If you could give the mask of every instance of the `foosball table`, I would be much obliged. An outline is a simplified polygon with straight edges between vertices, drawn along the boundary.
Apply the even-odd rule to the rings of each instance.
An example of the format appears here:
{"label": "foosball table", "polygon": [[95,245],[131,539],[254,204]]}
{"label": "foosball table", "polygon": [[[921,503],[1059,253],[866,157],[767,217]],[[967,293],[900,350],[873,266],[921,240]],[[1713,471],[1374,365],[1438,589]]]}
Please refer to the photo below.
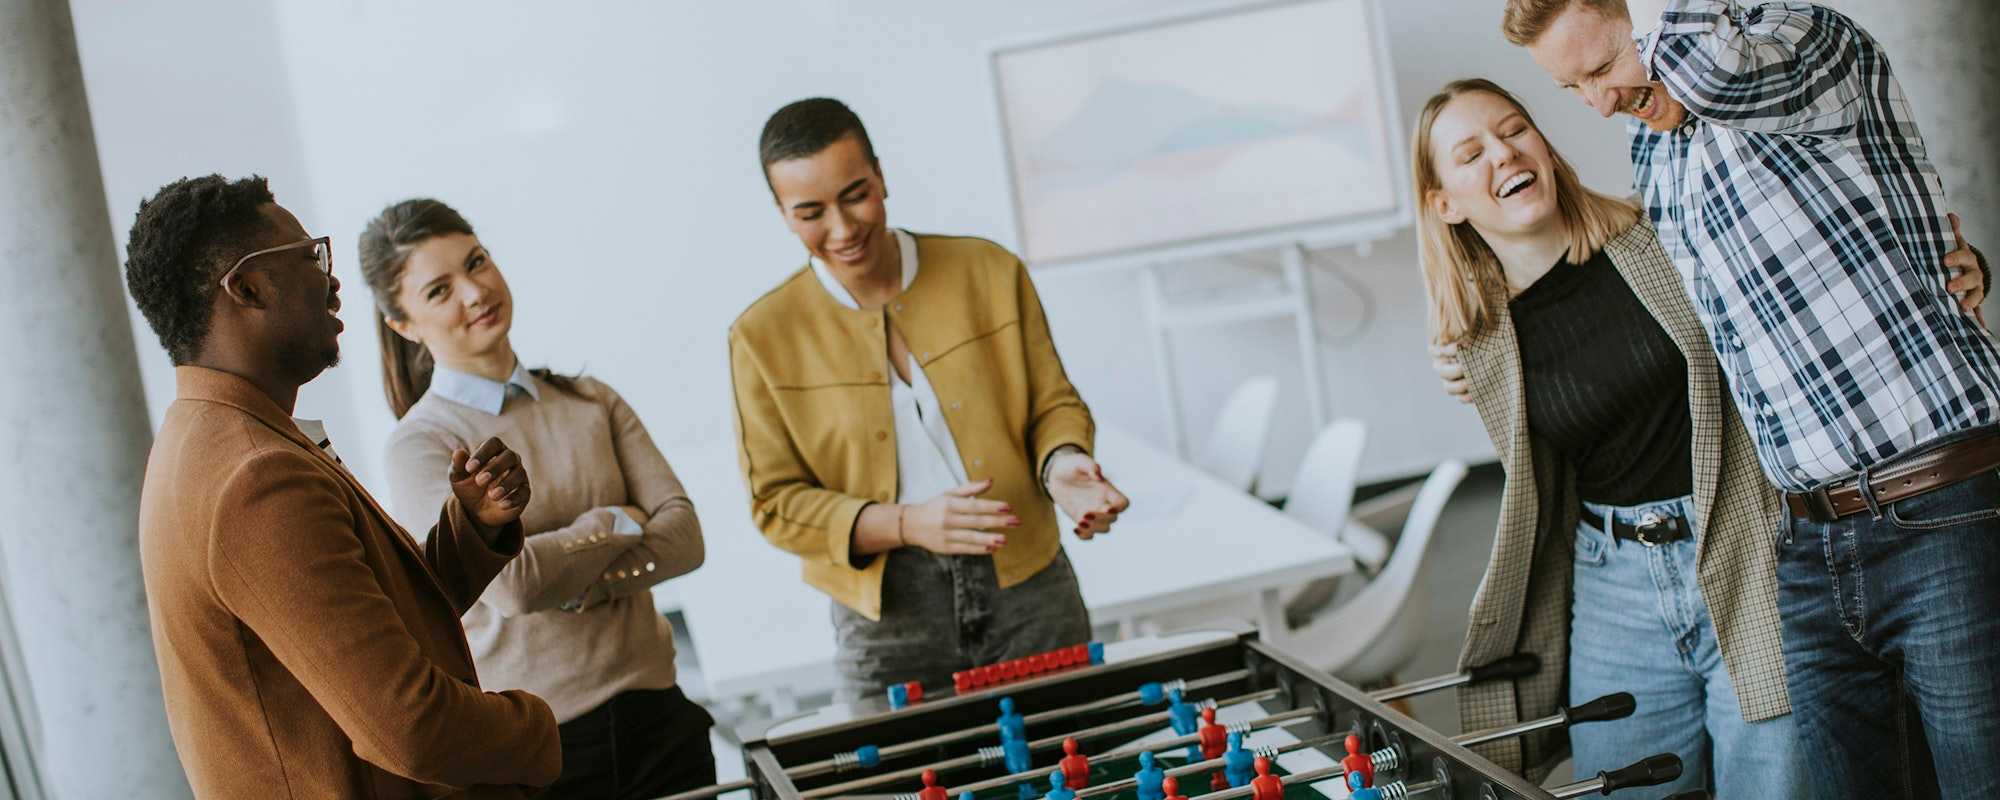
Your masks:
{"label": "foosball table", "polygon": [[878,800],[1200,800],[1342,798],[1361,800],[1542,800],[1575,797],[1674,781],[1682,769],[1678,756],[1664,753],[1635,759],[1631,766],[1554,789],[1544,789],[1472,753],[1470,745],[1632,714],[1633,698],[1621,692],[1506,728],[1445,737],[1386,705],[1396,700],[1473,683],[1519,677],[1539,668],[1533,656],[1519,656],[1476,669],[1368,693],[1350,686],[1259,640],[1253,631],[1237,629],[1135,639],[1103,646],[1091,644],[957,674],[954,687],[894,686],[883,696],[740,729],[749,780],[677,794],[667,800],[697,800],[747,788],[760,800],[856,797]]}

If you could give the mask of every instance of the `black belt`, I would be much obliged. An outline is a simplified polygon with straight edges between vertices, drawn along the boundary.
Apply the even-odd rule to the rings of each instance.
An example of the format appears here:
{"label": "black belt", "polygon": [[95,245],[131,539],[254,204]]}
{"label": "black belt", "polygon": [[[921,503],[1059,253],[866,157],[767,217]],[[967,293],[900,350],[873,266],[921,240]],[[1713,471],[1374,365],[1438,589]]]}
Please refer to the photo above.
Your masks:
{"label": "black belt", "polygon": [[1692,527],[1683,516],[1646,512],[1638,523],[1629,523],[1613,515],[1607,520],[1604,515],[1596,514],[1586,507],[1581,510],[1582,518],[1600,529],[1609,528],[1605,531],[1616,539],[1636,542],[1650,547],[1689,539],[1693,537]]}

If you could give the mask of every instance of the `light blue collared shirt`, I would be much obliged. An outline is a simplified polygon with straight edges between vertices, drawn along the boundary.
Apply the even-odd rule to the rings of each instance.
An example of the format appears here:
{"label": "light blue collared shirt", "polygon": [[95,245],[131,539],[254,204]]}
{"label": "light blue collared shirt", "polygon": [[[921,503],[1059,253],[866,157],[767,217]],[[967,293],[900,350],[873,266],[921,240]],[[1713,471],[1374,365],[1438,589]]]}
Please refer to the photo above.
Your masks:
{"label": "light blue collared shirt", "polygon": [[503,410],[506,399],[515,392],[523,392],[532,399],[539,401],[539,390],[530,372],[518,362],[505,384],[487,378],[453,370],[441,365],[435,368],[428,391],[450,401],[497,416]]}

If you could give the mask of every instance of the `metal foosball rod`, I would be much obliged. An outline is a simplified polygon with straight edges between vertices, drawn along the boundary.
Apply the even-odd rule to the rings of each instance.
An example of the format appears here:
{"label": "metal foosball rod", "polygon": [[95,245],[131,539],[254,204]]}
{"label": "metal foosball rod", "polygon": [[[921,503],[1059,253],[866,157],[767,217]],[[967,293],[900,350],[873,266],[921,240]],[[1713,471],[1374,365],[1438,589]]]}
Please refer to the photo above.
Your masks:
{"label": "metal foosball rod", "polygon": [[1434,779],[1412,784],[1405,781],[1397,781],[1378,787],[1382,797],[1386,800],[1406,800],[1413,797],[1418,797],[1445,786],[1444,782]]}
{"label": "metal foosball rod", "polygon": [[724,784],[718,784],[686,791],[666,796],[655,800],[704,800],[734,791],[752,789],[755,785],[754,780],[746,779]]}
{"label": "metal foosball rod", "polygon": [[[1250,752],[1274,759],[1282,754],[1336,743],[1345,738],[1345,734],[1312,738],[1280,746],[1258,748]],[[1185,765],[1164,770],[1163,777],[1179,777],[1203,772],[1226,766],[1226,759],[1221,757],[1189,763]],[[1078,799],[1116,792],[1135,787],[1139,781],[1134,777],[1085,788],[1077,791]]]}
{"label": "metal foosball rod", "polygon": [[[1286,726],[1294,722],[1310,719],[1318,716],[1318,710],[1313,708],[1299,708],[1277,713],[1257,720],[1226,725],[1226,731],[1247,734],[1256,729]],[[1112,759],[1137,756],[1141,752],[1157,750],[1163,751],[1200,743],[1200,734],[1196,733],[1183,735],[1158,742],[1143,744],[1133,743],[1108,751],[1092,758]]]}
{"label": "metal foosball rod", "polygon": [[[1339,766],[1334,766],[1309,770],[1280,777],[1281,784],[1287,786],[1314,783],[1324,780],[1344,778],[1346,772]],[[1197,797],[1201,800],[1232,800],[1251,797],[1255,791],[1254,786],[1246,785],[1199,795],[1189,795],[1190,799]]]}
{"label": "metal foosball rod", "polygon": [[[1022,724],[1034,725],[1133,704],[1145,704],[1151,692],[1143,688],[1094,701],[1026,715]],[[876,759],[890,759],[929,748],[992,735],[994,731],[993,725],[987,724],[880,748],[875,753]],[[853,753],[844,753],[838,756],[786,769],[786,774],[793,779],[809,778],[828,773],[845,771],[863,766]],[[1163,698],[1168,690],[1179,689],[1184,692],[1224,685],[1249,678],[1249,670],[1236,670],[1193,680],[1178,679],[1153,685]],[[683,798],[679,800],[699,800],[695,798]]]}
{"label": "metal foosball rod", "polygon": [[[1024,724],[1037,724],[1136,703],[1145,704],[1151,692],[1141,689],[1089,702],[1026,715],[1023,719]],[[872,756],[875,760],[892,758],[929,748],[990,735],[993,725],[982,725],[877,749]],[[788,778],[799,779],[866,766],[856,751],[787,769]],[[1185,692],[1223,685],[1248,678],[1250,670],[1235,670],[1193,680],[1178,679],[1150,685],[1160,690],[1161,697],[1175,688]],[[666,796],[657,800],[704,800],[730,792],[754,788],[754,781],[747,779],[729,783],[712,785]],[[1209,699],[1193,703],[1198,707],[1213,706],[1216,701]]]}
{"label": "metal foosball rod", "polygon": [[[1470,670],[1429,678],[1371,692],[1371,699],[1384,702],[1496,679],[1525,677],[1539,670],[1539,658],[1533,654],[1522,653],[1497,660]],[[1024,724],[1033,725],[1146,701],[1147,691],[1136,690],[1094,701],[1025,715]],[[889,759],[930,748],[983,737],[991,733],[991,727],[983,725],[881,748],[874,753],[876,759]],[[785,770],[788,777],[799,779],[858,768],[864,765],[855,753],[844,754]],[[1198,679],[1161,682],[1162,689],[1180,689],[1185,692],[1223,685],[1248,678],[1250,670],[1235,670]],[[754,787],[754,781],[744,780],[670,795],[659,800],[703,800],[730,792]]]}
{"label": "metal foosball rod", "polygon": [[[980,752],[931,764],[922,764],[894,772],[884,772],[800,793],[800,798],[812,800],[871,786],[915,778],[927,770],[937,770],[941,773],[969,766],[986,766],[1005,760],[1000,748],[980,748]],[[1153,712],[1130,718],[1058,736],[1049,736],[1028,742],[1028,750],[1045,750],[1060,745],[1065,738],[1094,738],[1137,728],[1149,728],[1168,721],[1169,712]],[[1283,692],[1269,689],[1215,701],[1222,706],[1230,706],[1274,698]],[[1310,714],[1318,714],[1318,710],[1303,709]],[[1099,758],[1111,758],[1109,753]]]}
{"label": "metal foosball rod", "polygon": [[[1227,726],[1228,730],[1245,734],[1257,730],[1282,727],[1317,716],[1315,709],[1295,709],[1259,720]],[[1169,751],[1197,743],[1199,735],[1189,735],[1137,747],[1120,748],[1090,758],[1097,763],[1137,755],[1143,752]],[[966,791],[977,792],[1001,786],[1035,780],[1046,776],[1054,767],[1043,767],[955,787],[950,792],[953,796]],[[1166,775],[1188,774],[1223,765],[1225,760],[1216,758],[1164,771]],[[1255,753],[1269,755],[1304,748],[1307,743],[1299,743],[1283,748],[1262,748]],[[1116,790],[1090,787],[1077,792],[1080,797]],[[1108,784],[1104,786],[1136,785],[1136,777]],[[1314,744],[1323,744],[1340,737],[1323,737]]]}
{"label": "metal foosball rod", "polygon": [[[991,765],[1004,759],[997,748],[983,748],[980,753],[821,787],[800,794],[804,800],[849,793],[853,790],[920,776],[928,768],[940,773],[965,767]],[[1164,711],[1028,742],[1030,750],[1041,750],[1060,745],[1067,738],[1082,740],[1157,725],[1167,720]],[[1318,709],[1305,708],[1286,711],[1259,720],[1227,726],[1232,730],[1243,732],[1259,728],[1278,726],[1318,716]],[[1199,735],[1190,735],[1140,748],[1124,748],[1093,757],[1097,760],[1131,756],[1150,748],[1166,749],[1197,743]],[[990,783],[986,788],[1033,779],[1047,774],[1049,768],[1039,768],[969,785],[975,787]],[[1279,695],[1279,690],[1265,690],[1217,702],[1225,706],[1270,699]],[[955,786],[951,791],[954,795],[969,789]]]}
{"label": "metal foosball rod", "polygon": [[[1677,779],[1681,771],[1681,761],[1671,753],[1651,757],[1616,771],[1600,772],[1597,777],[1550,790],[1557,798],[1572,798],[1594,793],[1607,794],[1618,789],[1658,785]],[[1412,784],[1405,781],[1398,781],[1377,787],[1384,800],[1406,800],[1426,794],[1443,786],[1442,781],[1430,780]],[[1694,790],[1673,795],[1666,800],[1711,800],[1707,791]]]}
{"label": "metal foosball rod", "polygon": [[1631,715],[1636,707],[1635,699],[1630,693],[1618,692],[1603,696],[1576,706],[1562,707],[1553,715],[1498,728],[1466,733],[1450,738],[1454,744],[1468,747],[1549,729],[1561,728],[1584,723],[1622,719]]}
{"label": "metal foosball rod", "polygon": [[1573,798],[1591,794],[1608,794],[1619,789],[1660,785],[1677,779],[1682,775],[1683,766],[1680,758],[1671,752],[1648,757],[1626,767],[1616,770],[1599,772],[1595,777],[1551,789],[1549,793],[1558,798]]}
{"label": "metal foosball rod", "polygon": [[1531,653],[1518,653],[1465,671],[1416,681],[1369,692],[1370,698],[1380,702],[1387,702],[1450,688],[1505,678],[1510,679],[1530,676],[1540,669],[1539,657]]}

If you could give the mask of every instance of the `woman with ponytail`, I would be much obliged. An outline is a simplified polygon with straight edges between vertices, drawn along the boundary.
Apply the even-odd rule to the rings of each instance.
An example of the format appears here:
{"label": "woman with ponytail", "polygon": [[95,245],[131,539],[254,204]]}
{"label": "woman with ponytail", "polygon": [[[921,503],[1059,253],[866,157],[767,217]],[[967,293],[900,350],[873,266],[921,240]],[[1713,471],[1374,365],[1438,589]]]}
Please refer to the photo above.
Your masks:
{"label": "woman with ponytail", "polygon": [[529,536],[522,552],[461,617],[484,685],[525,689],[547,700],[560,723],[564,767],[550,797],[650,798],[713,783],[716,770],[707,737],[713,719],[677,688],[671,625],[654,610],[649,587],[697,568],[705,557],[699,522],[679,482],[632,409],[610,387],[594,379],[523,368],[510,342],[513,300],[499,267],[462,215],[437,200],[417,199],[391,205],[365,226],[358,248],[363,274],[376,302],[387,401],[399,420],[388,447],[391,511],[410,530],[428,529],[452,450],[498,435],[514,445],[538,482],[536,500],[521,516]]}

